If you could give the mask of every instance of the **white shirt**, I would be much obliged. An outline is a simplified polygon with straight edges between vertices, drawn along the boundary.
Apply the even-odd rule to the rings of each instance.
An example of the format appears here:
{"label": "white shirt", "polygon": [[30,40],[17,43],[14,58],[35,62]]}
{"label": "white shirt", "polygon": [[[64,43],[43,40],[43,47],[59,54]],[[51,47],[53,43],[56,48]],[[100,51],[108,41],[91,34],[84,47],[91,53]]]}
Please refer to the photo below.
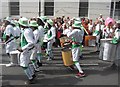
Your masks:
{"label": "white shirt", "polygon": [[115,31],[115,37],[118,39],[120,39],[120,29],[117,28]]}
{"label": "white shirt", "polygon": [[8,36],[13,35],[14,37],[14,30],[12,25],[7,25],[6,29],[5,30],[5,34]]}
{"label": "white shirt", "polygon": [[23,30],[24,34],[24,36],[26,40],[28,43],[28,44],[23,47],[22,46],[22,50],[28,50],[35,45],[34,35],[32,29],[31,28],[27,28]]}
{"label": "white shirt", "polygon": [[18,27],[16,27],[12,28],[14,29],[14,35],[15,37],[20,36],[21,32],[20,28]]}
{"label": "white shirt", "polygon": [[83,39],[82,35],[82,31],[78,29],[74,29],[74,31],[73,29],[71,33],[70,31],[67,35],[68,37],[73,38],[74,38],[76,42],[80,42],[81,43]]}
{"label": "white shirt", "polygon": [[40,33],[38,29],[37,29],[33,31],[35,43],[37,43],[40,38]]}
{"label": "white shirt", "polygon": [[44,37],[44,28],[41,26],[38,27],[38,28],[40,35],[40,37]]}
{"label": "white shirt", "polygon": [[49,32],[46,34],[50,34],[51,31],[52,35],[49,39],[48,37],[48,41],[51,40],[55,40],[56,35],[56,31],[55,27],[51,27],[51,29],[47,31]]}
{"label": "white shirt", "polygon": [[93,25],[89,24],[88,23],[88,28],[90,31],[91,33],[92,31]]}

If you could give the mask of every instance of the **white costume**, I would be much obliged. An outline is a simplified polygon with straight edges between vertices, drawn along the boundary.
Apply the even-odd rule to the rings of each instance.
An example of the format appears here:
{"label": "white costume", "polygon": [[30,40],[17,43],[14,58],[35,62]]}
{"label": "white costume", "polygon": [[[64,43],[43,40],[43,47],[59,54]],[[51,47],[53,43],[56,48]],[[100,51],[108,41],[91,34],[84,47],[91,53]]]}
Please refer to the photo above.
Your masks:
{"label": "white costume", "polygon": [[20,37],[21,31],[19,27],[14,27],[14,36],[16,37]]}
{"label": "white costume", "polygon": [[30,58],[30,54],[29,54],[32,49],[34,46],[34,38],[33,31],[29,28],[27,28],[23,30],[21,37],[21,47],[23,51],[21,54],[20,59],[20,66],[24,67],[28,67],[30,60],[29,56]]}
{"label": "white costume", "polygon": [[78,61],[79,60],[80,52],[80,46],[79,48],[81,41],[82,37],[82,33],[81,30],[77,29],[72,30],[74,31],[68,33],[67,36],[71,38],[72,38],[73,43],[72,44],[72,51],[73,61]]}
{"label": "white costume", "polygon": [[51,27],[51,28],[52,29],[48,30],[47,35],[47,42],[48,40],[47,47],[47,53],[50,58],[53,58],[52,50],[52,46],[55,41],[56,33],[55,27]]}
{"label": "white costume", "polygon": [[111,27],[110,29],[107,27],[103,29],[103,37],[105,38],[109,38],[111,34],[112,32],[113,34],[113,29]]}
{"label": "white costume", "polygon": [[7,40],[9,41],[6,41],[6,53],[10,53],[12,51],[16,50],[16,44],[14,40],[14,30],[12,26],[13,25],[7,25],[6,29],[5,29],[4,33],[6,36],[10,36],[11,37]]}
{"label": "white costume", "polygon": [[72,40],[72,55],[73,61],[77,68],[79,72],[79,73],[83,73],[82,69],[81,68],[79,62],[79,56],[81,55],[80,52],[80,46],[81,38],[79,37],[82,37],[82,31],[79,29],[74,29],[73,31],[67,34],[67,36],[71,38]]}

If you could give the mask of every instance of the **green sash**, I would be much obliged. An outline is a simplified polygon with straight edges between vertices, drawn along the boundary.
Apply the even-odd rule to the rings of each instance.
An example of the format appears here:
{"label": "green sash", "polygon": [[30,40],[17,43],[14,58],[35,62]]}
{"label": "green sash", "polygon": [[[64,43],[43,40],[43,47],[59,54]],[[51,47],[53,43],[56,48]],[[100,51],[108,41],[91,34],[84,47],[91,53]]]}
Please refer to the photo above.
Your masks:
{"label": "green sash", "polygon": [[28,43],[25,38],[24,36],[24,32],[22,32],[21,37],[21,47],[23,47],[28,44]]}
{"label": "green sash", "polygon": [[49,39],[52,35],[52,32],[50,30],[50,34],[47,34],[47,36]]}
{"label": "green sash", "polygon": [[72,49],[76,48],[80,46],[80,44],[76,44],[73,42],[76,42],[76,39],[74,38],[72,38],[72,42],[73,40],[72,45]]}

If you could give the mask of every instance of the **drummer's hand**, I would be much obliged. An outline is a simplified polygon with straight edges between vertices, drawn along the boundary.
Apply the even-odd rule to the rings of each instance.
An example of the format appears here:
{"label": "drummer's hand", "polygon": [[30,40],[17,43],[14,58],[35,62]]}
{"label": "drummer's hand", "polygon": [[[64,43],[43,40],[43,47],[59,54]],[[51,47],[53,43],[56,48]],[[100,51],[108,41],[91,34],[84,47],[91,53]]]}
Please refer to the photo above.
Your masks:
{"label": "drummer's hand", "polygon": [[22,52],[24,51],[20,48],[17,48],[18,51]]}

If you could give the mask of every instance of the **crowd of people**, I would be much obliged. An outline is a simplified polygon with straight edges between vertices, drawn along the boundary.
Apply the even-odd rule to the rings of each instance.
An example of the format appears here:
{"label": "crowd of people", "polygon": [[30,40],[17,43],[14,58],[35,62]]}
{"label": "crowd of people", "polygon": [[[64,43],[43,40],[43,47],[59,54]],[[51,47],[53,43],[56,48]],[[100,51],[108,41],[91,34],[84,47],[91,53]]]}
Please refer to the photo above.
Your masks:
{"label": "crowd of people", "polygon": [[[80,77],[84,77],[86,75],[85,74],[81,68],[79,61],[80,56],[82,56],[81,51],[80,45],[84,46],[85,38],[86,35],[96,36],[96,43],[97,51],[99,51],[100,43],[100,39],[105,38],[113,38],[112,43],[115,44],[119,43],[120,37],[120,21],[116,21],[113,19],[109,17],[106,19],[105,20],[102,16],[102,14],[100,14],[100,17],[96,18],[96,19],[93,23],[93,20],[91,19],[75,17],[71,18],[63,16],[52,19],[50,19],[47,17],[46,16],[34,17],[30,19],[29,19],[25,17],[21,17],[18,19],[13,19],[10,17],[6,17],[3,21],[1,28],[2,37],[1,38],[1,42],[6,44],[6,52],[10,58],[10,64],[5,65],[8,67],[13,66],[14,66],[14,64],[11,58],[11,56],[10,52],[17,50],[20,52],[20,65],[23,69],[25,73],[28,78],[28,80],[26,84],[31,83],[32,83],[35,77],[36,77],[35,72],[39,72],[39,68],[42,64],[42,51],[40,50],[45,50],[47,56],[47,60],[49,61],[54,59],[54,57],[52,51],[52,46],[59,47],[61,47],[61,44],[59,38],[66,36],[66,37],[70,38],[71,48],[73,61],[78,70],[78,72],[76,76]],[[15,41],[19,39],[19,46]]]}

